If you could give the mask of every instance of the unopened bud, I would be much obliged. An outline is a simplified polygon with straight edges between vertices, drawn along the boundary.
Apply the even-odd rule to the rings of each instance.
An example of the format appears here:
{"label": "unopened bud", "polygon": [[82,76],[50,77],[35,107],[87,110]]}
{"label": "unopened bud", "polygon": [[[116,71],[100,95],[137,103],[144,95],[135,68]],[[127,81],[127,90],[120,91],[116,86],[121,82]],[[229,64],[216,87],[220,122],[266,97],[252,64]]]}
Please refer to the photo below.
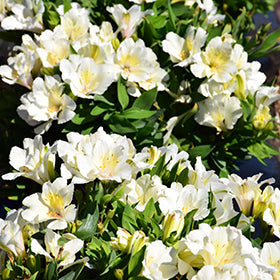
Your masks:
{"label": "unopened bud", "polygon": [[122,269],[115,269],[114,271],[114,275],[118,280],[122,280],[123,278],[124,273]]}
{"label": "unopened bud", "polygon": [[144,246],[148,239],[142,231],[135,231],[132,235],[127,231],[121,228],[119,228],[117,232],[117,237],[112,237],[111,240],[111,245],[116,249],[128,254],[132,253],[132,251],[134,255],[137,252]]}
{"label": "unopened bud", "polygon": [[128,253],[131,253],[133,250],[133,255],[141,249],[146,243],[148,239],[143,231],[135,231],[129,240],[128,249]]}
{"label": "unopened bud", "polygon": [[37,268],[36,261],[36,257],[33,255],[31,255],[27,258],[26,263],[26,264],[28,268],[31,272],[31,273],[35,273]]}
{"label": "unopened bud", "polygon": [[184,226],[184,213],[178,210],[175,211],[171,213],[168,213],[165,217],[163,221],[163,235],[162,240],[164,241],[170,237],[172,232],[176,232],[171,241],[171,242],[177,239],[182,231]]}
{"label": "unopened bud", "polygon": [[256,129],[260,130],[264,129],[267,124],[271,119],[270,110],[268,106],[264,106],[261,104],[258,109],[254,117],[253,124]]}
{"label": "unopened bud", "polygon": [[111,42],[113,47],[116,52],[118,48],[119,48],[120,44],[120,42],[118,38],[114,38],[114,40],[113,38]]}
{"label": "unopened bud", "polygon": [[127,253],[128,253],[128,244],[130,237],[131,239],[131,235],[128,231],[124,230],[126,229],[118,228],[117,235],[117,237],[112,237],[110,242],[112,247],[122,252]]}
{"label": "unopened bud", "polygon": [[2,279],[4,280],[8,280],[13,279],[12,276],[12,271],[7,268],[5,268],[2,272]]}

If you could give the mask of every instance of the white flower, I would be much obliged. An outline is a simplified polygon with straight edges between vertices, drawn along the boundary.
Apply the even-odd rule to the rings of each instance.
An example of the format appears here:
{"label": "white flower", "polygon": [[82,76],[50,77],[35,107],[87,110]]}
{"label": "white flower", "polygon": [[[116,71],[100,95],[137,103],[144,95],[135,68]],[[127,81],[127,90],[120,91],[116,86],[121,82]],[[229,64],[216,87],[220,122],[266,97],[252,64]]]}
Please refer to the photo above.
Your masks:
{"label": "white flower", "polygon": [[55,28],[54,31],[49,30],[45,30],[41,35],[36,37],[39,43],[39,48],[37,48],[37,52],[39,56],[43,66],[51,68],[59,64],[60,62],[63,58],[67,58],[70,54],[70,42],[66,35],[64,34],[60,28]]}
{"label": "white flower", "polygon": [[161,179],[157,176],[155,174],[152,178],[149,174],[145,174],[137,179],[137,180],[132,179],[129,183],[127,183],[124,193],[120,200],[126,203],[126,202],[132,205],[137,203],[136,207],[135,207],[138,211],[142,211],[144,210],[146,205],[151,198],[153,198],[154,202],[158,201],[159,197],[162,195],[163,191],[166,187],[161,183]]}
{"label": "white flower", "polygon": [[219,177],[216,175],[214,170],[206,170],[206,168],[203,164],[201,158],[202,157],[197,156],[196,161],[194,168],[190,163],[188,166],[189,170],[188,173],[188,184],[192,184],[193,185],[198,189],[203,189],[208,191],[209,192],[210,190],[216,195],[220,198],[220,197],[224,197],[224,195],[227,191],[227,186],[220,181],[219,182]]}
{"label": "white flower", "polygon": [[258,201],[261,195],[261,186],[267,183],[273,183],[274,179],[270,179],[259,182],[258,181],[262,175],[260,172],[259,174],[243,179],[237,175],[235,174],[230,175],[228,178],[222,178],[220,179],[223,183],[229,187],[229,192],[233,194],[241,211],[247,216],[249,216],[254,201]]}
{"label": "white flower", "polygon": [[11,252],[15,254],[17,256],[26,254],[25,253],[25,249],[23,235],[21,230],[22,228],[16,223],[12,221],[8,220],[6,221],[2,219],[0,219],[0,249],[1,249],[7,252]]}
{"label": "white flower", "polygon": [[261,105],[265,106],[269,106],[270,105],[276,101],[280,99],[279,88],[280,87],[276,87],[270,86],[272,87],[265,86],[261,86],[257,91],[255,97],[255,106],[258,107]]}
{"label": "white flower", "polygon": [[118,26],[118,30],[121,31],[123,37],[128,38],[132,36],[136,29],[140,24],[143,20],[143,17],[147,15],[153,15],[153,11],[152,10],[144,11],[146,12],[141,12],[141,7],[137,5],[133,5],[129,10],[126,10],[124,6],[122,4],[118,4],[111,7],[107,7],[107,11],[111,13]]}
{"label": "white flower", "polygon": [[169,279],[173,277],[178,273],[177,264],[177,259],[176,250],[172,247],[168,247],[163,244],[161,240],[158,240],[148,244],[145,253],[144,259],[142,263],[143,267],[141,274],[142,275],[150,279],[156,280],[161,279]]}
{"label": "white flower", "polygon": [[25,177],[33,180],[40,184],[50,180],[55,177],[54,171],[55,163],[55,154],[54,154],[56,146],[54,145],[50,148],[49,144],[45,145],[43,144],[41,135],[37,135],[34,139],[26,138],[23,141],[23,145],[24,149],[15,146],[11,149],[9,159],[10,157],[10,165],[20,172],[9,173],[2,176],[3,180],[13,180],[20,176],[24,176]]}
{"label": "white flower", "polygon": [[63,32],[68,36],[69,40],[74,41],[80,40],[81,39],[86,35],[89,28],[90,23],[89,18],[89,11],[84,8],[81,8],[79,4],[77,3],[72,3],[72,8],[60,17],[61,21],[60,25]]}
{"label": "white flower", "polygon": [[[62,236],[54,232],[50,229],[46,229],[46,232],[44,240],[46,251],[36,239],[32,239],[31,244],[31,251],[36,254],[40,254],[46,256],[47,261],[51,261],[56,258],[59,262],[59,267],[62,266],[73,263],[75,260],[75,254],[80,251],[84,244],[82,240],[76,238],[72,235],[71,240],[61,246],[57,243]],[[63,237],[67,237],[66,235]]]}
{"label": "white flower", "polygon": [[140,81],[139,84],[140,87],[147,91],[153,89],[151,88],[157,87],[158,92],[159,91],[163,91],[167,88],[166,87],[164,83],[169,77],[167,73],[164,69],[160,68],[159,63],[155,62],[154,65],[154,72],[153,72],[150,74],[148,79],[144,81]]}
{"label": "white flower", "polygon": [[167,163],[167,170],[171,171],[173,166],[177,163],[180,162],[179,168],[177,168],[181,170],[184,168],[189,166],[190,164],[189,160],[188,159],[189,156],[187,152],[183,151],[178,152],[178,146],[175,144],[170,144],[172,145],[160,147],[159,150],[161,152],[161,156],[165,155],[165,163]]}
{"label": "white flower", "polygon": [[74,184],[67,185],[67,180],[63,178],[57,178],[53,183],[49,182],[44,183],[42,187],[42,193],[35,193],[23,199],[22,204],[28,208],[22,212],[23,218],[30,222],[37,223],[45,222],[46,221],[50,221],[47,227],[53,229],[62,229],[66,228],[69,222],[74,222],[76,215],[76,211],[74,203],[70,205],[72,200],[74,189]]}
{"label": "white flower", "polygon": [[196,31],[196,27],[190,26],[187,31],[186,38],[183,38],[176,34],[177,33],[171,32],[167,33],[166,38],[162,43],[163,51],[169,53],[171,61],[175,63],[178,66],[184,67],[190,64],[193,60],[193,56],[198,53],[200,53],[201,49],[206,41],[207,35],[206,31],[200,27]]}
{"label": "white flower", "polygon": [[196,0],[197,3],[199,8],[205,10],[206,12],[207,18],[207,22],[211,24],[216,24],[217,21],[223,21],[225,17],[225,15],[217,14],[217,8],[212,0]]}
{"label": "white flower", "polygon": [[6,65],[0,66],[0,74],[2,77],[3,82],[10,84],[14,84],[17,83],[30,89],[31,89],[32,84],[33,82],[32,73],[31,73],[37,59],[36,55],[32,52],[29,51],[25,53],[21,52],[15,56],[13,57],[9,57],[7,61],[9,65]]}
{"label": "white flower", "polygon": [[217,82],[212,78],[206,80],[199,86],[198,91],[200,93],[204,96],[213,98],[216,94],[217,95],[221,94],[230,96],[235,89],[235,84],[231,83],[219,83]]}
{"label": "white flower", "polygon": [[158,200],[159,202],[159,206],[163,214],[166,215],[170,212],[177,210],[182,211],[185,215],[192,211],[192,210],[197,209],[196,213],[194,215],[194,220],[200,220],[204,218],[209,214],[208,203],[208,191],[202,188],[198,190],[192,185],[187,185],[183,187],[180,183],[172,183],[170,188],[165,188],[164,192]]}
{"label": "white flower", "polygon": [[12,6],[11,11],[13,14],[7,17],[2,20],[1,27],[6,30],[27,30],[35,32],[39,32],[43,30],[43,23],[42,16],[44,12],[44,2],[41,0],[24,0],[20,1],[16,1],[21,3],[16,3]]}
{"label": "white flower", "polygon": [[63,59],[60,63],[60,69],[62,73],[62,78],[65,82],[69,83],[72,91],[74,95],[83,98],[94,98],[94,94],[103,94],[115,79],[115,74],[110,66],[105,64],[99,64],[97,65],[93,59],[89,57],[82,57],[78,55],[70,55],[69,60]]}
{"label": "white flower", "polygon": [[280,278],[280,241],[275,241],[277,242],[268,242],[264,243],[263,247],[260,254],[261,261],[265,263],[266,264],[273,266],[276,270],[273,274],[273,279],[275,280],[279,280]]}
{"label": "white flower", "polygon": [[252,246],[251,242],[247,238],[243,236],[241,231],[231,226],[225,227],[216,227],[213,229],[207,224],[200,224],[199,229],[191,231],[186,237],[179,242],[178,253],[178,268],[181,275],[188,273],[195,274],[194,268],[201,269],[204,265],[209,265],[222,270],[231,270],[236,264],[242,267],[248,271],[249,275],[256,276],[262,267],[257,261],[258,253]]}
{"label": "white flower", "polygon": [[194,57],[194,64],[192,64],[190,69],[195,76],[199,78],[207,77],[208,78],[212,77],[216,82],[229,82],[232,78],[232,74],[236,73],[237,69],[236,65],[232,59],[232,48],[231,44],[227,41],[223,41],[221,37],[214,37],[207,45],[205,51]]}
{"label": "white flower", "polygon": [[240,103],[239,99],[236,97],[231,97],[227,95],[222,94],[214,96],[213,98],[208,98],[198,103],[199,109],[195,116],[195,120],[201,125],[203,125],[216,128],[218,132],[222,131],[231,130],[234,126],[243,113]]}
{"label": "white flower", "polygon": [[44,123],[35,129],[36,134],[42,133],[48,130],[53,120],[57,120],[59,124],[64,123],[72,119],[75,115],[74,111],[76,107],[75,102],[67,95],[62,93],[63,89],[63,85],[60,81],[58,77],[54,76],[45,76],[45,80],[39,77],[35,78],[32,88],[32,92],[23,95],[20,99],[22,103],[17,109],[19,116],[23,119],[30,125],[36,125],[42,122]]}
{"label": "white flower", "polygon": [[67,137],[69,142],[62,141],[58,141],[58,145],[57,147],[58,153],[64,162],[62,169],[63,175],[69,178],[73,176],[73,182],[82,183],[92,181],[97,178],[101,180],[113,180],[120,182],[125,179],[131,179],[132,173],[133,158],[135,154],[135,149],[130,139],[116,134],[109,135],[104,132],[101,126],[96,133],[87,135],[82,135],[73,132],[68,134]]}
{"label": "white flower", "polygon": [[120,45],[114,58],[114,63],[118,68],[120,73],[122,77],[130,82],[140,82],[145,81],[150,79],[150,75],[155,71],[155,64],[157,57],[150,48],[145,47],[144,41],[140,39],[135,42],[130,38],[124,40]]}
{"label": "white flower", "polygon": [[263,219],[267,224],[272,226],[272,230],[273,234],[279,238],[280,238],[280,193],[279,189],[276,188],[270,198],[267,209],[264,211],[263,215]]}

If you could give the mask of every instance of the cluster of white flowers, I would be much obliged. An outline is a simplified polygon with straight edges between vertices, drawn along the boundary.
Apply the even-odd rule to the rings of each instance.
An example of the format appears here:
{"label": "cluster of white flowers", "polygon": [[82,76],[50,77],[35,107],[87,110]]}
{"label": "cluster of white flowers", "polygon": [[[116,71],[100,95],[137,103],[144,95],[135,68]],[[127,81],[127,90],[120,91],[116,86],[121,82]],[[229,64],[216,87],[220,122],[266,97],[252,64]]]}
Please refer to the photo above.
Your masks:
{"label": "cluster of white flowers", "polygon": [[[0,66],[0,74],[4,82],[11,84],[17,83],[33,90],[21,98],[22,104],[18,110],[20,116],[29,124],[34,126],[41,124],[34,132],[43,133],[48,130],[53,120],[57,119],[59,124],[71,120],[74,115],[75,106],[74,101],[62,93],[63,83],[58,86],[59,78],[54,79],[46,76],[45,79],[38,77],[33,81],[33,75],[40,76],[40,69],[59,67],[62,81],[69,84],[74,97],[93,99],[95,94],[103,94],[112,83],[117,81],[121,75],[127,81],[128,93],[136,97],[141,95],[140,89],[148,90],[157,86],[159,90],[165,90],[164,81],[167,77],[167,72],[160,67],[155,54],[150,48],[146,47],[144,41],[139,39],[135,42],[130,38],[145,16],[154,13],[150,11],[141,12],[140,6],[134,4],[128,11],[120,4],[107,8],[119,27],[114,33],[111,23],[105,21],[99,26],[91,24],[89,20],[89,12],[77,3],[72,3],[72,8],[64,14],[63,6],[58,7],[61,24],[55,27],[53,31],[48,29],[35,36],[35,41],[28,35],[23,36],[21,46],[15,46],[13,51],[19,51],[16,55],[8,58],[8,65]],[[124,39],[120,44],[117,36],[120,31]],[[41,112],[39,117],[37,112],[42,110],[43,105],[45,113]],[[74,50],[75,54],[71,54],[71,48]],[[42,5],[43,1],[39,1]]]}
{"label": "cluster of white flowers", "polygon": [[[266,78],[260,71],[260,62],[248,62],[248,54],[228,33],[207,40],[209,34],[201,27],[189,26],[184,38],[173,32],[167,33],[164,41],[155,44],[171,57],[163,63],[187,69],[188,73],[201,81],[197,90],[201,97],[196,105],[191,96],[184,95],[190,87],[189,81],[180,81],[179,96],[167,88],[168,72],[162,68],[155,52],[134,34],[145,18],[153,15],[156,9],[144,11],[140,9],[156,0],[129,0],[135,3],[127,10],[121,3],[105,9],[116,23],[116,31],[110,22],[103,21],[100,26],[90,23],[90,11],[76,3],[70,3],[68,12],[62,4],[57,10],[60,24],[52,30],[44,29],[42,17],[45,8],[43,0],[0,0],[0,20],[4,30],[20,29],[38,33],[31,36],[26,34],[22,36],[22,44],[13,48],[15,55],[8,58],[7,65],[0,66],[0,75],[7,84],[19,84],[30,91],[21,96],[17,113],[27,124],[34,127],[35,137],[23,139],[23,148],[15,147],[11,149],[9,159],[14,172],[2,175],[3,180],[14,180],[22,176],[35,182],[36,192],[26,195],[22,201],[22,208],[8,212],[6,219],[0,219],[0,274],[4,271],[7,261],[12,268],[13,261],[19,259],[19,264],[25,264],[30,256],[41,255],[45,264],[56,263],[59,273],[77,261],[100,242],[100,256],[105,252],[105,260],[114,262],[106,265],[106,270],[115,269],[119,263],[129,260],[128,269],[128,278],[143,277],[156,280],[177,278],[190,280],[215,279],[240,279],[271,280],[280,278],[280,242],[257,244],[257,248],[247,236],[255,231],[256,220],[268,230],[267,234],[280,239],[280,190],[272,188],[273,178],[259,182],[262,173],[243,179],[234,173],[222,179],[212,170],[207,170],[200,156],[191,156],[174,144],[161,147],[145,147],[138,153],[130,138],[119,134],[106,132],[102,125],[93,133],[87,134],[72,132],[50,144],[44,144],[41,134],[47,132],[54,121],[63,124],[73,119],[79,100],[89,105],[99,101],[118,81],[117,90],[125,83],[130,104],[143,93],[156,87],[158,91],[165,91],[182,103],[193,103],[193,118],[198,124],[215,128],[218,134],[233,129],[243,114],[242,102],[251,96],[254,112],[252,126],[261,131],[271,120],[269,106],[280,98],[277,87],[267,87],[263,85]],[[224,16],[219,14],[212,0],[186,1],[185,6],[195,6],[206,18],[205,24],[213,26],[224,20]],[[184,115],[174,116],[167,122],[167,133],[163,139],[166,144],[173,128]],[[77,214],[85,210],[83,198],[91,201],[86,210],[94,205],[96,210],[92,209],[82,218]],[[95,269],[91,262],[91,253],[83,261],[87,269]],[[150,113],[149,109],[127,108],[117,113],[124,114],[138,109]],[[157,100],[150,100],[157,110]],[[145,230],[152,224],[155,228],[155,232],[151,229]],[[170,5],[182,0],[174,0]],[[125,214],[119,212],[125,208]]]}
{"label": "cluster of white flowers", "polygon": [[45,9],[43,0],[2,0],[0,3],[0,17],[1,27],[5,30],[26,30],[35,32],[39,32],[44,29],[42,17]]}
{"label": "cluster of white flowers", "polygon": [[[263,129],[271,119],[270,111],[268,106],[273,102],[279,99],[278,87],[268,87],[262,86],[266,79],[266,75],[259,71],[261,65],[258,61],[248,62],[248,54],[243,49],[241,45],[236,43],[234,39],[229,34],[212,38],[205,47],[207,32],[200,27],[196,28],[191,26],[188,30],[185,39],[172,32],[166,34],[166,39],[162,42],[163,50],[169,54],[171,60],[176,66],[183,67],[190,65],[190,69],[193,75],[198,78],[205,78],[197,91],[207,98],[197,104],[199,109],[194,118],[199,124],[216,128],[217,132],[232,130],[237,121],[243,114],[240,100],[244,100],[248,94],[255,95],[256,104],[255,104],[257,112],[253,123],[256,129]],[[266,99],[268,102],[261,103],[258,101]]]}
{"label": "cluster of white flowers", "polygon": [[[136,210],[142,212],[151,198],[158,205],[163,217],[161,226],[162,230],[162,239],[151,242],[142,231],[136,231],[132,234],[122,228],[117,229],[116,236],[111,238],[111,246],[125,254],[135,253],[146,246],[141,275],[151,279],[169,279],[178,274],[186,275],[187,279],[204,279],[205,275],[211,279],[218,276],[222,279],[272,279],[278,273],[279,265],[275,260],[279,254],[278,246],[275,250],[270,249],[272,244],[266,243],[262,250],[253,247],[250,241],[242,234],[241,229],[250,225],[249,217],[259,217],[271,227],[274,235],[280,238],[279,197],[280,193],[278,189],[274,190],[271,185],[272,178],[258,183],[261,174],[245,179],[233,174],[226,178],[220,178],[212,171],[207,171],[199,156],[194,167],[190,163],[186,152],[178,153],[178,149],[174,144],[167,147],[155,148],[144,148],[141,153],[136,154],[131,140],[116,134],[108,135],[101,127],[96,133],[88,135],[73,133],[68,134],[68,142],[58,140],[53,146],[43,145],[41,136],[24,140],[24,149],[15,147],[11,150],[10,159],[12,166],[21,172],[11,173],[3,176],[4,179],[13,179],[21,175],[42,183],[42,191],[28,196],[22,202],[23,208],[17,211],[11,211],[5,220],[0,220],[1,237],[0,242],[3,257],[4,252],[13,252],[16,256],[26,254],[26,241],[31,238],[31,245],[30,249],[33,253],[45,256],[47,260],[58,259],[60,267],[75,261],[75,254],[83,247],[83,241],[69,233],[62,236],[66,241],[62,250],[59,241],[61,235],[52,231],[66,229],[68,224],[76,222],[76,204],[72,204],[74,185],[96,180],[104,182],[114,181],[126,186],[120,200],[134,206]],[[145,173],[139,176],[139,172],[152,169],[161,157],[165,158],[166,169],[170,172],[174,166],[178,167],[178,172],[188,169],[186,186],[174,181],[170,186],[163,185],[161,177]],[[183,229],[185,217],[193,212],[193,220],[202,222],[209,214],[210,193],[212,195],[213,213],[217,223],[214,227],[201,222],[198,229],[191,230],[186,236],[180,237]],[[237,202],[241,215],[237,227],[227,226],[219,226],[238,215],[233,206],[233,199]],[[55,158],[57,155],[63,160],[61,176],[53,180]],[[45,227],[44,248],[32,235],[40,230]],[[177,240],[172,247],[168,242]],[[72,183],[67,183],[68,178],[72,178]],[[260,188],[268,183],[264,190]],[[23,156],[18,158],[18,153]]]}

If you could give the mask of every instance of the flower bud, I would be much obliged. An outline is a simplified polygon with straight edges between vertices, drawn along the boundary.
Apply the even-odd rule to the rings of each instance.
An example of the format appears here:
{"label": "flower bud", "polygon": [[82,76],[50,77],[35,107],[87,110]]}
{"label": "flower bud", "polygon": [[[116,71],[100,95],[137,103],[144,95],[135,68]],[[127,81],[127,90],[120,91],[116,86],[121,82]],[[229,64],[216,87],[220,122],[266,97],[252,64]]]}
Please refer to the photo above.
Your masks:
{"label": "flower bud", "polygon": [[268,106],[264,106],[261,104],[258,109],[254,117],[253,124],[256,129],[260,130],[264,129],[267,124],[271,119],[270,110]]}
{"label": "flower bud", "polygon": [[128,253],[128,244],[130,237],[131,239],[131,234],[127,231],[121,228],[118,228],[117,235],[117,237],[112,237],[110,242],[112,247],[122,252],[127,253]]}
{"label": "flower bud", "polygon": [[148,239],[143,231],[135,231],[132,236],[129,240],[128,247],[128,253],[134,252],[133,253],[133,255],[141,249],[145,244],[148,240]]}
{"label": "flower bud", "polygon": [[124,273],[122,269],[115,269],[114,271],[114,275],[118,280],[122,280],[123,278]]}
{"label": "flower bud", "polygon": [[4,280],[8,280],[13,279],[12,275],[12,271],[7,268],[5,268],[2,272],[2,279]]}
{"label": "flower bud", "polygon": [[35,273],[37,268],[36,259],[37,258],[33,255],[31,255],[27,258],[26,263],[26,264],[28,268],[31,272],[31,273]]}
{"label": "flower bud", "polygon": [[164,241],[170,237],[172,232],[176,232],[176,234],[172,237],[171,242],[177,239],[182,231],[184,226],[184,213],[181,211],[177,210],[170,213],[168,213],[165,217],[163,221],[163,235],[162,240]]}
{"label": "flower bud", "polygon": [[132,251],[134,255],[137,252],[144,246],[148,239],[142,231],[135,231],[132,235],[127,231],[121,228],[119,228],[117,232],[117,237],[112,237],[111,240],[111,246],[116,249],[128,254],[132,253]]}
{"label": "flower bud", "polygon": [[113,38],[111,42],[113,47],[116,52],[118,48],[119,48],[120,44],[120,42],[118,38],[114,38],[114,40]]}

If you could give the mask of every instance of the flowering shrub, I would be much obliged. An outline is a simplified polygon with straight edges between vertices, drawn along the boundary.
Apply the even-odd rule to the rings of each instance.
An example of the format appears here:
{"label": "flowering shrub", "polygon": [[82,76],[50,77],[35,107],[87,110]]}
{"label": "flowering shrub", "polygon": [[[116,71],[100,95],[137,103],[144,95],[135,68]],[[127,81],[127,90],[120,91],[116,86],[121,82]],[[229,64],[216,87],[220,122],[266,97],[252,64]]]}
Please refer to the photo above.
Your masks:
{"label": "flowering shrub", "polygon": [[16,42],[6,64],[0,67],[3,82],[11,86],[2,90],[1,121],[3,132],[3,162],[8,161],[14,172],[5,164],[3,197],[18,199],[19,209],[9,209],[5,219],[0,219],[0,272],[3,279],[109,279],[279,279],[279,190],[273,188],[274,179],[260,181],[262,173],[244,179],[232,173],[233,162],[253,155],[262,160],[277,152],[264,141],[275,136],[273,119],[269,106],[279,98],[278,87],[266,83],[266,75],[260,71],[261,63],[253,60],[278,50],[276,43],[280,34],[279,29],[267,35],[269,25],[260,27],[253,39],[246,36],[253,28],[252,19],[248,15],[258,11],[264,12],[273,5],[271,1],[245,5],[238,11],[233,0],[230,4],[216,4],[210,0],[184,1],[147,0],[143,1],[51,1],[30,0],[26,1],[3,1],[0,8],[2,30],[0,37]]}

